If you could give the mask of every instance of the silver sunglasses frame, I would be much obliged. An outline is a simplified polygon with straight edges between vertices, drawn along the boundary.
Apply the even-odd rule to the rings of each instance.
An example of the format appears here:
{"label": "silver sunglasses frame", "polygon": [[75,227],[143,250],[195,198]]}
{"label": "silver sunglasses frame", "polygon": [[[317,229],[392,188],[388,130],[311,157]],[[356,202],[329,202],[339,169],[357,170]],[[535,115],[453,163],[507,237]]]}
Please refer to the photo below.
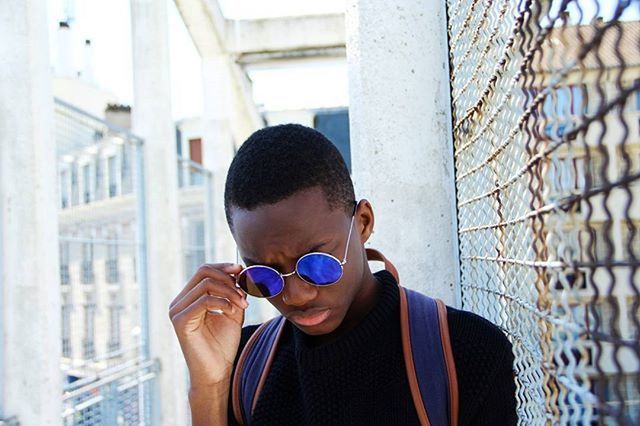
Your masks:
{"label": "silver sunglasses frame", "polygon": [[[239,286],[240,289],[247,294],[253,297],[267,299],[278,296],[284,289],[286,282],[284,278],[297,274],[300,279],[309,284],[319,287],[325,287],[334,285],[339,282],[343,275],[344,271],[344,266],[347,262],[348,251],[355,217],[355,211],[351,221],[345,249],[344,259],[341,261],[331,254],[322,252],[311,252],[302,256],[296,261],[296,265],[294,271],[284,274],[269,266],[263,265],[254,265],[244,268],[236,277],[236,284],[238,283],[239,277],[247,271],[256,267],[269,269],[275,272],[281,278],[281,288],[279,292],[271,296],[256,296],[247,292]],[[303,259],[312,255],[323,255],[331,258],[338,262],[341,268],[341,273],[337,280],[331,283],[319,285],[308,281],[301,276],[298,272],[298,265]]]}

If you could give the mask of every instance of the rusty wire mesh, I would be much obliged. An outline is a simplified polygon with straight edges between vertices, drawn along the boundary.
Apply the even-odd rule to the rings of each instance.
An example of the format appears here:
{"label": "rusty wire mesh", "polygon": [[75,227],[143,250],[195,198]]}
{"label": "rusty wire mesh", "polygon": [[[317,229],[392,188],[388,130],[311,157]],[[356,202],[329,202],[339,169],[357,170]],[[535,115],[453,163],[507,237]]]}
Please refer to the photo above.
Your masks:
{"label": "rusty wire mesh", "polygon": [[521,424],[639,424],[640,418],[640,123],[640,2],[632,1],[580,0],[447,0],[455,158],[463,308],[477,312],[502,327],[514,345],[518,413]]}

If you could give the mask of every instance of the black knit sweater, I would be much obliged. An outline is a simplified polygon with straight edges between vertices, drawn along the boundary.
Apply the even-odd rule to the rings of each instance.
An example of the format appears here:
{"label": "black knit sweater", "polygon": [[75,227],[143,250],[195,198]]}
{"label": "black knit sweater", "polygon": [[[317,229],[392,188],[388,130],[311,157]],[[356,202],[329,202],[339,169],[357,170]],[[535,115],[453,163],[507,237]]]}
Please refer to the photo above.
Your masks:
{"label": "black knit sweater", "polygon": [[[253,414],[252,425],[419,425],[407,380],[401,342],[399,314],[399,291],[391,274],[382,271],[375,274],[382,288],[375,306],[359,325],[331,343],[320,346],[315,343],[313,337],[306,335],[291,324],[287,322],[273,365]],[[510,343],[497,327],[477,315],[448,307],[448,322],[459,387],[459,425],[511,425],[516,423],[515,385],[513,375],[513,357]],[[250,326],[243,329],[239,353],[257,326]],[[231,426],[236,424],[230,407],[229,416]]]}

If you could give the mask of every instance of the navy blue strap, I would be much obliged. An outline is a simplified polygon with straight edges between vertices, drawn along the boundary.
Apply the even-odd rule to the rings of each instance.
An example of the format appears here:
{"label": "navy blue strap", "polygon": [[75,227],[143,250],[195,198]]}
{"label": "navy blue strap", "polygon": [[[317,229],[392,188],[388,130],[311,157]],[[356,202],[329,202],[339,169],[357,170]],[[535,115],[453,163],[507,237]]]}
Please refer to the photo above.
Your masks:
{"label": "navy blue strap", "polygon": [[[252,412],[262,387],[269,371],[285,321],[283,317],[279,316],[264,324],[255,332],[256,336],[248,342],[244,349],[237,367],[238,371],[234,378],[234,382],[240,380],[232,385],[239,390],[237,395],[233,394],[234,402],[234,411],[237,423],[249,425]],[[239,404],[241,418],[239,418],[237,410]]]}
{"label": "navy blue strap", "polygon": [[416,376],[423,404],[426,410],[430,425],[450,425],[449,412],[449,383],[444,352],[443,352],[437,304],[435,300],[420,293],[407,289],[403,289],[406,292],[409,322],[410,344]]}

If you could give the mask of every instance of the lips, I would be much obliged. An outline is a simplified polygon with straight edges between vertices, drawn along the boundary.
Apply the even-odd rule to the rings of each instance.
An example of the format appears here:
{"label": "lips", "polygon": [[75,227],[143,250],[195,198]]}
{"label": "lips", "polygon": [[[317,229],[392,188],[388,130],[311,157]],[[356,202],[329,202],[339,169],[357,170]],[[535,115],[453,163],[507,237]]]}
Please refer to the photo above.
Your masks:
{"label": "lips", "polygon": [[287,317],[290,321],[300,326],[309,327],[318,325],[325,321],[330,315],[330,309],[326,308],[314,308],[303,311],[295,311],[289,314]]}

